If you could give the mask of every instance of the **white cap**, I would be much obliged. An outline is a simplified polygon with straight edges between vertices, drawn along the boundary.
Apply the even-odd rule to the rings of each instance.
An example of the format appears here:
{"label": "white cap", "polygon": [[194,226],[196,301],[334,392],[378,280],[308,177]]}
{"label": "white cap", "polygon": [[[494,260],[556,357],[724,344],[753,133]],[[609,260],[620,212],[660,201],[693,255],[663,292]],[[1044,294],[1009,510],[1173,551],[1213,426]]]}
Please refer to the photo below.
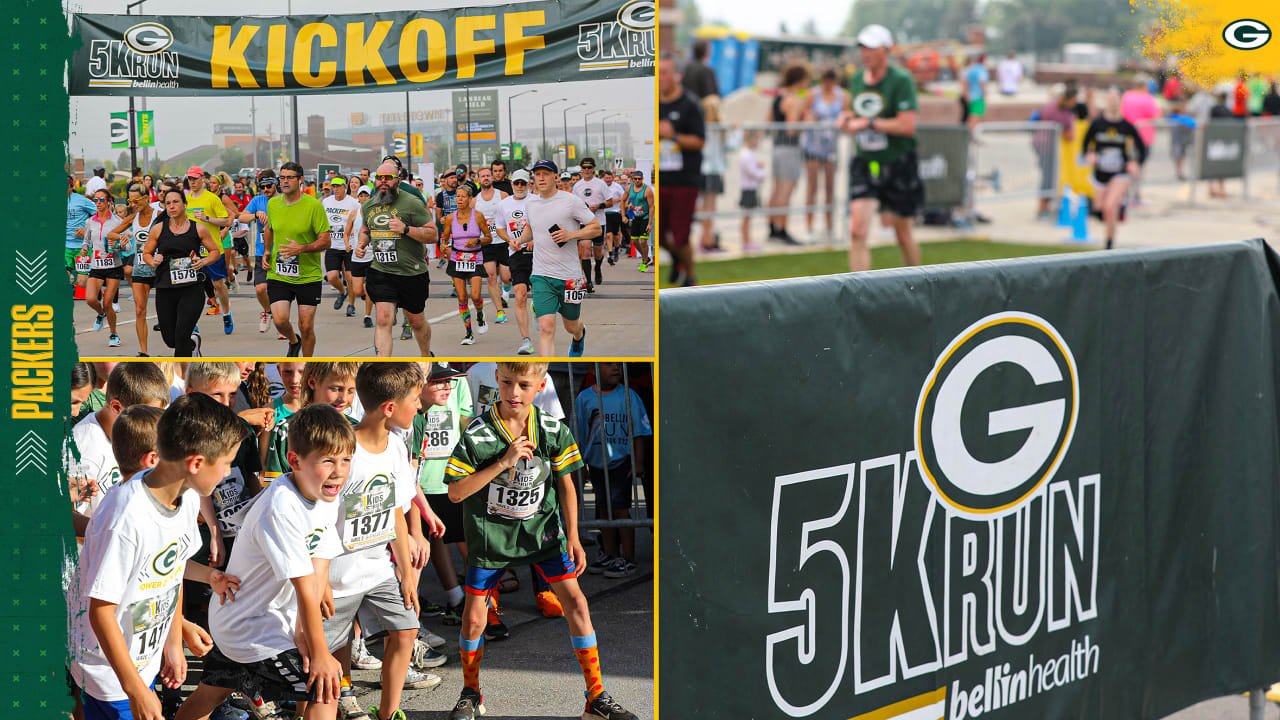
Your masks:
{"label": "white cap", "polygon": [[894,44],[891,32],[884,26],[877,24],[872,24],[863,28],[858,34],[856,39],[859,46],[870,48],[885,48],[890,47]]}
{"label": "white cap", "polygon": [[362,193],[371,195],[372,191],[370,187],[365,185],[359,187],[357,194],[358,195]]}
{"label": "white cap", "polygon": [[524,169],[518,169],[511,174],[509,180],[513,182],[519,180],[530,182],[530,174]]}

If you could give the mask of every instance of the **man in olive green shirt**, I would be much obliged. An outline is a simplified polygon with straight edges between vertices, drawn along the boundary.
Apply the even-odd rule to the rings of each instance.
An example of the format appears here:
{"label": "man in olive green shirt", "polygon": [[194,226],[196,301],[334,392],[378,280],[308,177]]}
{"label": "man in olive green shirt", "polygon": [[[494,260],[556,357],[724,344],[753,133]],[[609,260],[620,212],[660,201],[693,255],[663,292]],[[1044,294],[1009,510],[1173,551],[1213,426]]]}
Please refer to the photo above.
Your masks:
{"label": "man in olive green shirt", "polygon": [[375,175],[375,191],[361,208],[364,224],[356,251],[359,258],[372,251],[373,259],[365,279],[366,294],[375,304],[375,351],[380,358],[392,356],[392,328],[397,307],[403,311],[417,341],[421,357],[429,357],[431,329],[424,316],[425,303],[429,293],[429,281],[425,247],[437,241],[437,230],[425,205],[416,198],[400,190],[401,182],[397,166],[388,160],[379,166]]}
{"label": "man in olive green shirt", "polygon": [[[268,223],[264,233],[264,268],[268,271],[267,290],[273,321],[280,334],[289,341],[288,356],[313,356],[316,340],[314,328],[316,310],[321,298],[323,270],[322,265],[323,252],[330,247],[330,224],[321,200],[301,192],[302,167],[296,163],[283,164],[278,175],[279,193],[268,202]],[[290,319],[291,305],[297,301],[299,334],[294,332]]]}
{"label": "man in olive green shirt", "polygon": [[878,202],[883,224],[893,226],[905,265],[919,265],[920,252],[912,236],[911,219],[923,205],[924,193],[918,170],[915,130],[918,107],[914,79],[909,72],[888,62],[893,36],[884,26],[872,24],[862,29],[857,36],[863,68],[850,82],[851,110],[842,112],[837,121],[839,129],[854,135],[856,152],[850,167],[850,201],[851,239],[848,262],[852,271],[871,269],[871,256],[867,242],[872,215]]}

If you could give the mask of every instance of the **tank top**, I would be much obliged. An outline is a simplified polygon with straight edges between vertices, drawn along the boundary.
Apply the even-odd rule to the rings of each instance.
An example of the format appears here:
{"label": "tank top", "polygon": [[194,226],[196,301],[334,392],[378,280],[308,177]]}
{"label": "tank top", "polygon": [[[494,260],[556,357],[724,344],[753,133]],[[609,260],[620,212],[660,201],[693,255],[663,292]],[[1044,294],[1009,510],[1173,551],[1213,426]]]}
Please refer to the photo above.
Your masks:
{"label": "tank top", "polygon": [[501,201],[501,194],[496,188],[493,192],[493,197],[486,202],[483,198],[483,193],[476,194],[474,210],[482,214],[485,218],[490,231],[491,238],[495,243],[500,241],[496,233],[495,224],[498,203]]}
{"label": "tank top", "polygon": [[[107,234],[119,226],[121,219],[113,214],[104,220],[100,220],[96,214],[87,221],[85,237],[85,243],[88,247],[91,265],[91,269],[100,270],[108,270],[122,266],[120,245],[121,241],[112,242],[106,238]],[[108,251],[108,244],[113,244],[112,248]]]}
{"label": "tank top", "polygon": [[645,196],[648,186],[642,184],[639,190],[635,190],[634,183],[630,183],[627,190],[628,196],[628,202],[630,210],[629,215],[632,218],[647,218],[649,210]]}
{"label": "tank top", "polygon": [[480,252],[480,245],[473,248],[467,247],[469,240],[478,240],[481,236],[479,226],[476,220],[476,211],[474,207],[464,227],[456,210],[451,216],[451,239],[455,250],[461,252]]}
{"label": "tank top", "polygon": [[[834,122],[843,110],[844,92],[843,88],[835,87],[833,101],[825,101],[820,87],[815,90],[815,96],[810,107],[818,122]],[[833,161],[836,148],[836,135],[834,129],[812,130],[805,134],[803,145],[807,153],[820,157],[830,157]]]}
{"label": "tank top", "polygon": [[154,277],[155,269],[140,260],[140,251],[146,246],[152,226],[161,218],[161,214],[152,209],[150,220],[150,224],[144,226],[141,222],[141,214],[135,214],[131,227],[133,235],[132,244],[135,253],[139,254],[139,261],[134,263],[133,277]]}
{"label": "tank top", "polygon": [[[785,145],[791,146],[797,145],[799,140],[794,131],[784,130],[777,130],[775,133],[774,146]],[[787,122],[787,118],[781,107],[784,96],[780,94],[775,97],[771,109],[771,118],[772,122],[779,123]]]}
{"label": "tank top", "polygon": [[170,221],[166,217],[157,233],[157,244],[155,252],[163,256],[160,265],[155,268],[155,288],[184,288],[197,286],[199,273],[191,268],[191,253],[197,253],[202,246],[195,221],[189,221],[187,230],[176,236],[170,226]]}

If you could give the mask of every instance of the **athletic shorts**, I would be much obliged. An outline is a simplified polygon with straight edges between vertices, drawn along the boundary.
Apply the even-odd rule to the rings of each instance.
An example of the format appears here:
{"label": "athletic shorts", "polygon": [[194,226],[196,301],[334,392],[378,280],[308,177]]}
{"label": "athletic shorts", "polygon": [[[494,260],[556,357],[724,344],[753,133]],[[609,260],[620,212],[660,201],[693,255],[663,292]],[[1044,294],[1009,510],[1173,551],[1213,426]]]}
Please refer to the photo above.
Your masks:
{"label": "athletic shorts", "polygon": [[759,198],[757,189],[742,189],[739,203],[739,207],[745,209],[753,209],[759,207]]}
{"label": "athletic shorts", "polygon": [[260,260],[258,258],[254,258],[254,262],[252,264],[253,270],[252,272],[254,285],[263,285],[267,284],[269,271],[261,266]]}
{"label": "athletic shorts", "polygon": [[427,272],[412,276],[404,276],[387,273],[371,268],[366,273],[365,293],[375,303],[393,303],[406,313],[417,315],[423,312],[429,293],[429,278]]}
{"label": "athletic shorts", "polygon": [[531,279],[531,285],[534,313],[535,317],[558,314],[570,321],[579,319],[581,311],[581,303],[566,303],[563,296],[566,286],[566,281],[544,276],[533,275]]}
{"label": "athletic shorts", "polygon": [[444,524],[446,529],[441,541],[446,544],[464,541],[462,504],[452,502],[446,493],[442,494],[425,494],[429,506]]}
{"label": "athletic shorts", "polygon": [[786,181],[798,181],[804,169],[801,149],[799,145],[775,144],[772,150],[772,176],[775,180]]}
{"label": "athletic shorts", "polygon": [[461,272],[456,269],[455,262],[452,258],[452,254],[450,254],[450,259],[448,262],[446,271],[448,276],[466,281],[469,281],[472,277],[487,278],[488,274],[484,266],[482,257],[477,259],[475,272]]}
{"label": "athletic shorts", "polygon": [[219,256],[217,261],[205,267],[203,270],[209,280],[216,282],[227,278],[227,269],[225,256]]}
{"label": "athletic shorts", "polygon": [[83,717],[87,720],[133,720],[129,700],[111,701],[100,700],[91,696],[81,688],[80,694],[83,711]]}
{"label": "athletic shorts", "polygon": [[296,284],[274,279],[267,279],[268,300],[271,305],[277,302],[295,302],[300,306],[318,306],[321,300],[322,290],[322,282],[318,281]]}
{"label": "athletic shorts", "polygon": [[632,238],[643,239],[647,239],[648,235],[649,221],[647,217],[638,217],[630,220],[629,233]]}
{"label": "athletic shorts", "polygon": [[[534,563],[531,566],[549,583],[555,583],[576,577],[574,560],[569,553],[565,552],[558,556]],[[495,588],[505,573],[506,568],[491,569],[479,568],[467,565],[464,588],[467,593],[475,595],[485,595]]]}
{"label": "athletic shorts", "polygon": [[591,239],[592,246],[603,246],[605,242],[605,238],[603,232],[601,234]]}
{"label": "athletic shorts", "polygon": [[364,278],[366,275],[372,263],[370,262],[359,262],[352,260],[348,266],[352,276]]}
{"label": "athletic shorts", "polygon": [[215,687],[239,691],[251,697],[256,693],[266,700],[314,701],[318,699],[306,688],[309,676],[303,669],[302,657],[295,647],[273,657],[250,663],[238,663],[226,657],[216,646],[203,659],[203,671],[200,683]]}
{"label": "athletic shorts", "polygon": [[154,273],[146,275],[138,275],[135,267],[135,273],[131,276],[131,284],[144,284],[150,286],[154,285],[155,277]]}
{"label": "athletic shorts", "polygon": [[126,266],[130,267],[134,266],[136,254],[132,254],[128,255],[121,255],[122,266]]}
{"label": "athletic shorts", "polygon": [[483,261],[486,263],[495,262],[501,265],[508,265],[509,253],[509,245],[505,242],[498,241],[482,246]]}
{"label": "athletic shorts", "polygon": [[924,204],[924,186],[919,176],[917,155],[913,150],[894,160],[878,164],[878,174],[871,171],[870,161],[858,156],[852,158],[850,164],[849,199],[856,200],[867,198],[878,199],[880,212],[889,212],[900,217],[912,217]]}
{"label": "athletic shorts", "polygon": [[509,256],[508,264],[510,272],[512,284],[522,284],[528,287],[532,287],[531,277],[532,273],[532,253],[527,251],[522,251]]}
{"label": "athletic shorts", "polygon": [[724,187],[723,176],[720,174],[705,174],[703,177],[703,193],[718,195],[723,193]]}
{"label": "athletic shorts", "polygon": [[248,248],[247,239],[244,237],[233,238],[233,249],[242,256],[248,256]]}
{"label": "athletic shorts", "polygon": [[68,271],[74,271],[75,265],[75,260],[81,253],[81,248],[79,247],[71,248],[69,247],[64,249],[64,260],[65,266]]}
{"label": "athletic shorts", "polygon": [[977,98],[969,101],[969,115],[980,116],[985,114],[985,98]]}
{"label": "athletic shorts", "polygon": [[606,233],[612,233],[616,234],[620,231],[621,223],[621,212],[606,212],[605,216],[606,218]]}
{"label": "athletic shorts", "polygon": [[604,469],[588,466],[589,478],[597,498],[603,497],[608,484],[609,507],[614,510],[629,510],[632,503],[632,491],[633,480],[629,463],[625,462],[609,468],[607,484]]}
{"label": "athletic shorts", "polygon": [[350,258],[350,254],[344,250],[327,249],[324,253],[324,267],[326,273],[334,271],[341,271],[349,269]]}
{"label": "athletic shorts", "polygon": [[88,276],[91,278],[102,280],[107,280],[111,279],[120,280],[124,280],[124,275],[123,266],[109,269],[92,269]]}
{"label": "athletic shorts", "polygon": [[405,601],[399,583],[392,579],[388,579],[366,592],[334,599],[335,614],[322,622],[327,645],[331,653],[335,652],[350,643],[354,636],[354,622],[360,615],[362,626],[367,627],[362,617],[367,613],[374,615],[383,629],[396,630],[417,630],[420,624],[416,613],[404,606]]}

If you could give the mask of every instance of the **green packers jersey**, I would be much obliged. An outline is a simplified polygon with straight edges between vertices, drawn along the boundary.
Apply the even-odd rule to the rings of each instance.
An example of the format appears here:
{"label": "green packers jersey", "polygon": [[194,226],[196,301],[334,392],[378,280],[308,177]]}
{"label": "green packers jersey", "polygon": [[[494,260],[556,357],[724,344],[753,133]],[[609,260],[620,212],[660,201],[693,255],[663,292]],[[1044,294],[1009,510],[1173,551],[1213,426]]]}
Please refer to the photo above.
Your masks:
{"label": "green packers jersey", "polygon": [[[883,78],[874,85],[867,85],[862,71],[857,72],[850,80],[851,109],[859,118],[892,118],[903,112],[918,110],[915,82],[911,74],[902,68],[891,64]],[[854,135],[858,157],[883,163],[892,161],[916,148],[915,136],[890,135],[874,129],[866,129]]]}
{"label": "green packers jersey", "polygon": [[[582,467],[579,449],[568,427],[557,419],[533,407],[528,421],[527,436],[535,444],[532,461],[523,460],[462,501],[464,535],[468,548],[468,564],[481,568],[496,569],[515,564],[527,564],[555,557],[568,549],[561,522],[556,479]],[[446,468],[446,483],[456,482],[500,460],[514,440],[498,416],[496,408],[491,408],[469,424],[455,448]]]}
{"label": "green packers jersey", "polygon": [[[293,415],[282,420],[278,420],[273,427],[268,443],[268,448],[263,468],[262,482],[264,486],[283,474],[291,472],[287,459],[289,422]],[[358,421],[344,414],[352,426],[358,425]]]}

